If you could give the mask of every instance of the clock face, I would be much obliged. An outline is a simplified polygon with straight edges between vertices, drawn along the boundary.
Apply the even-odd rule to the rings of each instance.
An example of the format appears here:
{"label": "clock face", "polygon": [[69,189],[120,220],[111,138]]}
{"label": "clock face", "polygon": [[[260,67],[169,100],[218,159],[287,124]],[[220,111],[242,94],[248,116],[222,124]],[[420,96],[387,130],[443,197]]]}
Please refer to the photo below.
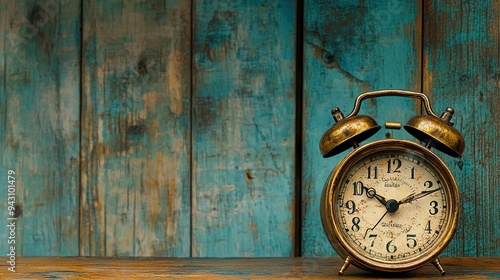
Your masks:
{"label": "clock face", "polygon": [[396,150],[387,149],[366,154],[348,166],[339,182],[338,192],[332,197],[337,225],[344,239],[356,253],[365,257],[383,262],[402,262],[428,253],[436,246],[447,227],[447,214],[449,210],[446,192],[447,188],[435,167],[420,154],[405,150]]}

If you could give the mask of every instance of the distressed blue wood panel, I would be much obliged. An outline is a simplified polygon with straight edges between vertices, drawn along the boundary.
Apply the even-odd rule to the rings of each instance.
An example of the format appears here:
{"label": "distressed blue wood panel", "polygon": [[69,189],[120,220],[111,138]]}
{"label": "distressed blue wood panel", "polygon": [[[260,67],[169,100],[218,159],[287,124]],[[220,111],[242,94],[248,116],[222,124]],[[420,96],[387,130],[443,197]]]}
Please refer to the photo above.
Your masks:
{"label": "distressed blue wood panel", "polygon": [[7,170],[15,170],[16,186],[17,231],[15,244],[7,244],[9,234],[7,226],[0,227],[0,235],[6,238],[0,244],[0,250],[6,254],[8,246],[15,245],[17,255],[32,256],[78,255],[79,135],[79,101],[80,1],[0,1],[0,127],[1,167],[2,190],[0,194],[0,207],[4,218],[7,214]]}
{"label": "distressed blue wood panel", "polygon": [[500,21],[500,1],[428,1],[425,7],[424,51],[424,91],[431,93],[437,109],[442,110],[449,106],[454,108],[456,112],[454,117],[455,127],[465,136],[466,148],[462,160],[443,156],[455,175],[461,191],[463,209],[457,233],[444,255],[453,256],[500,256],[500,222],[499,160],[500,78]]}
{"label": "distressed blue wood panel", "polygon": [[[302,234],[302,251],[304,256],[319,256],[336,255],[325,236],[321,223],[319,211],[319,200],[323,186],[329,174],[339,161],[348,151],[328,159],[323,159],[319,149],[319,142],[322,135],[334,122],[329,111],[334,107],[339,107],[346,115],[351,113],[356,96],[365,91],[381,89],[395,89],[420,90],[421,16],[420,1],[330,1],[306,0],[304,16],[304,59],[303,150],[302,213],[303,217]],[[389,97],[364,101],[360,114],[372,115],[381,126],[386,121],[399,121],[404,123],[419,111],[418,103],[412,100]],[[412,138],[403,130],[394,132],[383,129],[366,142],[386,137],[387,132],[395,138]]]}
{"label": "distressed blue wood panel", "polygon": [[81,228],[81,255],[132,256],[159,256],[186,257],[190,255],[190,156],[190,35],[191,9],[189,1],[98,1],[86,0],[84,4],[83,50],[82,149]]}
{"label": "distressed blue wood panel", "polygon": [[294,254],[295,219],[294,215],[295,145],[295,98],[294,77],[295,3],[291,0],[229,1],[195,1],[194,11],[193,58],[193,171],[192,192],[193,196],[192,215],[193,222],[192,255],[198,257],[241,257],[290,256]]}

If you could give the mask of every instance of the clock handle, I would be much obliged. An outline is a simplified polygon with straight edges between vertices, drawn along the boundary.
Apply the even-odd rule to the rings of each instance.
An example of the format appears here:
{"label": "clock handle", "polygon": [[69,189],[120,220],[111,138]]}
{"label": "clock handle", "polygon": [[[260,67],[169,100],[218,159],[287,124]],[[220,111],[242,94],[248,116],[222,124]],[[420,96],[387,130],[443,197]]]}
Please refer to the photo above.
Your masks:
{"label": "clock handle", "polygon": [[377,98],[375,97],[392,96],[397,96],[411,98],[416,99],[420,99],[423,103],[425,109],[428,115],[439,118],[439,116],[435,113],[433,111],[431,107],[430,102],[428,98],[425,94],[417,92],[401,90],[381,90],[375,91],[366,92],[362,94],[357,97],[352,111],[346,118],[357,115],[359,111],[361,106],[361,102],[366,99]]}

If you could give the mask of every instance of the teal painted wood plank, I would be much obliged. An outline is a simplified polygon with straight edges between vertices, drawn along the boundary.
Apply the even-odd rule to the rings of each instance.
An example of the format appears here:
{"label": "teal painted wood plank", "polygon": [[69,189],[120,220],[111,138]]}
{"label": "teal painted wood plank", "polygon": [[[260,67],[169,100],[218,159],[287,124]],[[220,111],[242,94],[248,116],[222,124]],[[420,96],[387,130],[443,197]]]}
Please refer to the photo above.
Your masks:
{"label": "teal painted wood plank", "polygon": [[81,247],[81,255],[189,257],[190,253],[190,145],[190,2],[186,1],[89,1],[84,1],[82,132]]}
{"label": "teal painted wood plank", "polygon": [[449,106],[455,108],[454,126],[464,135],[466,146],[462,160],[443,156],[455,175],[461,191],[463,210],[456,235],[444,255],[451,256],[500,256],[500,229],[499,208],[500,196],[498,171],[499,167],[499,136],[500,72],[500,40],[499,33],[500,1],[429,1],[425,8],[424,51],[424,90],[432,94],[436,107],[442,110]]}
{"label": "teal painted wood plank", "polygon": [[[320,220],[319,203],[322,188],[329,174],[339,161],[348,151],[329,159],[323,159],[319,149],[319,142],[322,135],[334,122],[329,111],[334,107],[340,107],[346,116],[351,112],[356,96],[366,91],[382,89],[395,89],[420,90],[421,14],[420,1],[330,1],[306,0],[304,16],[304,44],[303,127],[302,136],[303,140],[302,211],[303,220],[302,229],[302,251],[304,256],[319,256],[336,255],[325,236]],[[381,126],[387,121],[398,121],[405,123],[419,111],[418,102],[392,97],[387,97],[363,102],[361,114],[373,116]],[[375,136],[364,142],[385,138],[387,133],[396,138],[412,139],[404,130],[392,132],[383,128]]]}
{"label": "teal painted wood plank", "polygon": [[277,0],[269,1],[195,1],[194,12],[195,21],[193,46],[194,50],[193,97],[193,217],[192,255],[198,257],[244,257],[289,256],[294,255],[295,219],[294,185],[295,175],[295,79],[294,72],[295,2]]}
{"label": "teal painted wood plank", "polygon": [[31,256],[73,256],[78,254],[78,211],[79,167],[79,99],[80,1],[22,1],[0,1],[0,127],[1,167],[2,192],[0,192],[0,207],[5,224],[7,216],[7,172],[10,168],[15,171],[16,187],[16,209],[17,223],[15,244],[7,244],[9,233],[7,226],[0,227],[0,235],[5,237],[5,242],[0,242],[0,251],[7,255],[10,245],[16,246],[16,255]]}

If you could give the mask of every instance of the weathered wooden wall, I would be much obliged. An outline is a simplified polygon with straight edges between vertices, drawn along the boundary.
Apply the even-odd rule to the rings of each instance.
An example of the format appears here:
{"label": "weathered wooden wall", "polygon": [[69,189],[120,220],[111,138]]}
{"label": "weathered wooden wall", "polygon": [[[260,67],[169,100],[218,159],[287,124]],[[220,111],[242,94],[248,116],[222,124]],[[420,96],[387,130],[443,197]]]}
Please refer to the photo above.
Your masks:
{"label": "weathered wooden wall", "polygon": [[190,256],[190,131],[191,53],[190,49],[191,5],[187,0],[169,4],[163,1],[83,1],[82,60],[81,144],[80,235],[80,253],[84,255],[149,255]]}
{"label": "weathered wooden wall", "polygon": [[295,210],[294,191],[295,169],[295,61],[295,5],[287,0],[270,0],[241,1],[230,0],[226,1],[194,1],[192,45],[193,54],[192,131],[192,256],[293,256],[295,229]]}
{"label": "weathered wooden wall", "polygon": [[[78,255],[78,231],[80,176],[80,61],[81,45],[80,29],[81,23],[80,12],[81,8],[79,2],[67,2],[60,10],[37,1],[0,1],[0,141],[0,146],[2,158],[0,202],[2,220],[6,225],[7,217],[7,170],[15,170],[17,194],[17,241],[16,246],[18,254],[29,255]],[[0,235],[6,237],[0,246],[0,252],[7,254],[9,230],[3,225],[0,229]]]}
{"label": "weathered wooden wall", "polygon": [[[468,144],[462,160],[442,156],[452,168],[461,189],[463,210],[457,234],[444,254],[448,256],[500,256],[499,173],[500,21],[500,1],[331,1],[309,0],[216,1],[26,0],[18,1],[0,0],[0,139],[3,187],[7,185],[7,170],[15,170],[17,190],[17,255],[63,255],[213,257],[326,256],[335,254],[324,235],[319,218],[319,195],[328,174],[343,155],[323,160],[317,146],[322,133],[333,123],[329,111],[336,105],[349,114],[356,96],[364,91],[391,88],[415,90],[429,94],[438,113],[450,105],[456,109],[454,121]],[[363,113],[375,117],[380,124],[388,120],[404,122],[421,111],[418,103],[408,99],[384,98],[363,104]],[[7,221],[7,188],[0,192],[0,211]],[[402,131],[397,131],[391,136],[412,139]],[[373,139],[382,138],[393,132],[382,130]],[[0,243],[0,251],[7,252],[7,238]],[[0,227],[0,236],[8,236],[7,227]]]}
{"label": "weathered wooden wall", "polygon": [[451,168],[461,189],[463,211],[457,234],[446,252],[450,255],[461,255],[500,256],[500,177],[499,173],[500,107],[500,1],[462,1],[458,3],[451,2],[443,4],[438,1],[429,1],[424,10],[425,20],[423,62],[423,90],[432,95],[436,108],[444,108],[452,104],[457,113],[454,121],[458,130],[462,132],[467,145],[462,161],[442,156]]}

